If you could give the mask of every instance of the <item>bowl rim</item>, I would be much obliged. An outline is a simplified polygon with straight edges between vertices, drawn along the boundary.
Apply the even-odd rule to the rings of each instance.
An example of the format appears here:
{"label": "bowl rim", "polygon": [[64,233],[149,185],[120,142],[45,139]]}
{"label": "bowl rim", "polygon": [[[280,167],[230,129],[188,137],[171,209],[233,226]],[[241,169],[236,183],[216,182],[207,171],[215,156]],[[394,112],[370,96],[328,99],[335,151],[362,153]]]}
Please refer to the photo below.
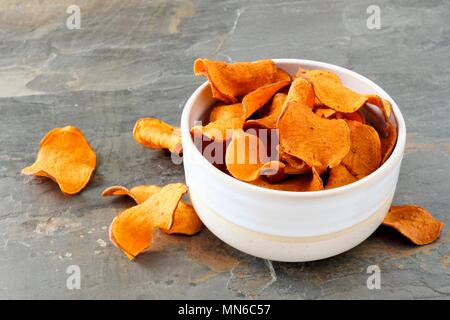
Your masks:
{"label": "bowl rim", "polygon": [[364,76],[353,71],[336,65],[319,61],[302,59],[278,58],[271,60],[276,64],[293,64],[304,67],[325,69],[346,74],[368,85],[384,98],[390,101],[392,105],[392,109],[397,122],[397,139],[396,144],[389,158],[377,169],[367,176],[353,183],[332,189],[315,191],[303,191],[305,192],[277,190],[260,187],[237,179],[223,172],[211,164],[200,152],[195,146],[190,133],[189,119],[192,108],[202,92],[210,85],[207,80],[196,89],[187,101],[182,112],[181,123],[181,129],[183,149],[183,153],[192,151],[192,156],[212,174],[226,184],[230,184],[235,188],[252,192],[256,192],[270,196],[275,196],[289,198],[308,199],[321,198],[325,196],[336,196],[369,185],[387,174],[395,168],[396,164],[402,160],[403,155],[406,142],[406,128],[404,119],[399,107],[393,98],[383,89],[375,83]]}

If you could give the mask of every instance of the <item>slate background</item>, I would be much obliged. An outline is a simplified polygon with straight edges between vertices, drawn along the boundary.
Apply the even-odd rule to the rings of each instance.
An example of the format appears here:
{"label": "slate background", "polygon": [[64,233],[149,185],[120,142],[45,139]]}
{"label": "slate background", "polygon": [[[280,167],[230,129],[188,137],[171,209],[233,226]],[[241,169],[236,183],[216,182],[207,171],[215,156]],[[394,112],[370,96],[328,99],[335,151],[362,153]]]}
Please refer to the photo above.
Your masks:
{"label": "slate background", "polygon": [[[193,76],[192,63],[196,57],[236,61],[283,57],[313,59],[343,66],[365,75],[379,84],[397,101],[407,121],[408,140],[395,202],[420,204],[428,208],[440,219],[449,224],[450,164],[450,130],[448,93],[450,85],[450,1],[376,1],[381,9],[381,30],[367,30],[367,10],[372,1],[168,1],[126,1],[72,0],[15,1],[3,0],[0,6],[0,298],[192,298],[272,298],[276,299],[397,298],[448,298],[450,294],[450,239],[446,228],[438,243],[416,248],[390,230],[381,229],[361,245],[334,258],[310,263],[281,263],[262,260],[241,253],[224,244],[206,230],[194,237],[156,235],[155,250],[130,263],[108,240],[107,227],[115,215],[132,204],[130,200],[101,198],[99,193],[109,185],[165,184],[184,180],[182,166],[174,166],[167,154],[143,148],[132,140],[131,129],[139,117],[157,117],[174,124],[178,123],[183,105],[192,92],[203,80]],[[79,126],[98,153],[98,169],[84,192],[72,197],[63,196],[53,181],[21,176],[20,170],[34,161],[39,141],[48,129],[69,125]],[[374,263],[381,268],[382,290],[368,290],[366,268]],[[81,7],[81,30],[66,29],[67,7],[72,3]],[[80,265],[82,278],[80,290],[67,290],[68,265]]]}

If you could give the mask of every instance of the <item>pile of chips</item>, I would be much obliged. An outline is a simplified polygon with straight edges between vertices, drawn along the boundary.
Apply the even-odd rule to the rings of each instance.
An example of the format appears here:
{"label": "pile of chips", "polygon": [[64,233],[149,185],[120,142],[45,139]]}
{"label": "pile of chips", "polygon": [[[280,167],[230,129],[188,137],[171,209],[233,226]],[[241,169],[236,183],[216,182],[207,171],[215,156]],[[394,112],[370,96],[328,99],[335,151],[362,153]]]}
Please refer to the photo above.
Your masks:
{"label": "pile of chips", "polygon": [[[201,140],[198,147],[215,166],[238,179],[261,187],[281,190],[302,192],[336,188],[359,180],[370,174],[388,159],[395,146],[397,137],[396,121],[391,109],[390,102],[376,95],[357,93],[344,86],[338,76],[330,71],[301,69],[292,77],[269,60],[229,64],[222,62],[199,59],[194,64],[194,74],[206,76],[209,81],[213,96],[219,102],[210,110],[209,121],[192,127],[191,132],[195,139]],[[226,151],[218,154],[223,154],[223,158],[209,158],[204,152],[212,143],[221,149],[225,143]],[[260,137],[270,137],[268,142]]]}
{"label": "pile of chips", "polygon": [[[278,67],[270,59],[253,62],[229,63],[199,59],[194,62],[194,74],[207,77],[213,96],[219,102],[211,108],[207,122],[191,127],[191,133],[197,146],[203,154],[214,166],[237,179],[256,186],[282,191],[305,192],[336,188],[352,183],[371,174],[387,160],[395,147],[397,136],[397,127],[390,102],[376,95],[357,93],[344,86],[337,75],[325,70],[305,70],[300,68],[294,77]],[[111,241],[131,259],[150,248],[154,231],[159,230],[168,234],[194,235],[204,227],[192,206],[181,199],[189,190],[183,183],[174,183],[162,187],[154,185],[140,185],[129,189],[122,186],[112,186],[103,191],[102,196],[129,196],[137,204],[113,218],[109,231]],[[22,174],[47,177],[55,181],[64,194],[71,195],[78,193],[87,185],[96,167],[96,155],[79,128],[69,126],[50,130],[42,140],[35,164],[23,169]],[[411,205],[393,206],[382,223],[397,230],[417,245],[424,245],[432,242],[438,238],[444,225],[423,208]],[[133,138],[140,144],[148,148],[167,150],[175,154],[182,154],[181,134],[179,128],[153,118],[144,118],[137,121],[133,130]],[[205,150],[215,150],[209,153]]]}
{"label": "pile of chips", "polygon": [[[201,231],[203,225],[192,206],[182,201],[182,196],[188,192],[187,186],[181,183],[174,183],[162,187],[155,185],[141,185],[128,189],[122,186],[112,186],[103,191],[102,196],[114,196],[125,195],[131,197],[137,204],[117,215],[113,220],[109,229],[109,235],[112,243],[122,250],[130,260],[150,248],[154,231],[158,229],[167,234],[174,234],[193,235]],[[88,183],[96,167],[96,154],[78,128],[71,126],[56,128],[47,133],[40,143],[40,148],[35,163],[23,169],[22,174],[48,177],[57,183],[64,194],[73,195],[81,191]],[[133,132],[135,139],[144,146],[156,149],[167,149],[175,153],[181,152],[181,138],[177,129],[156,119],[142,119],[137,122]]]}

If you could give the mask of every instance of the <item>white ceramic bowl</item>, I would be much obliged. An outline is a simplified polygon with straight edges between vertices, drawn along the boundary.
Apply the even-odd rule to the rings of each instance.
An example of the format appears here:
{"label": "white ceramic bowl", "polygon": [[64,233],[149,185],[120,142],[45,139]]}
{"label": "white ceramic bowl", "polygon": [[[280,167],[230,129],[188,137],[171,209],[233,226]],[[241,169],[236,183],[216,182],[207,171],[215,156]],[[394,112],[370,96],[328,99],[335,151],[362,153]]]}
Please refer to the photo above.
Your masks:
{"label": "white ceramic bowl", "polygon": [[199,216],[209,230],[229,245],[254,256],[272,260],[293,262],[310,261],[330,257],[346,251],[359,244],[373,233],[381,223],[391,204],[397,183],[406,140],[406,132],[404,120],[400,111],[394,100],[380,87],[363,76],[341,67],[316,61],[293,59],[273,59],[278,66],[292,74],[300,67],[307,69],[323,69],[332,71],[339,75],[345,85],[359,93],[375,93],[391,101],[398,126],[398,140],[391,156],[381,167],[368,176],[354,183],[335,189],[311,192],[289,192],[262,188],[242,182],[220,171],[207,161],[193,143],[189,130],[196,120],[201,120],[214,101],[207,82],[200,86],[187,101],[182,114],[181,125],[183,148],[183,158],[186,182],[189,187],[191,200]]}

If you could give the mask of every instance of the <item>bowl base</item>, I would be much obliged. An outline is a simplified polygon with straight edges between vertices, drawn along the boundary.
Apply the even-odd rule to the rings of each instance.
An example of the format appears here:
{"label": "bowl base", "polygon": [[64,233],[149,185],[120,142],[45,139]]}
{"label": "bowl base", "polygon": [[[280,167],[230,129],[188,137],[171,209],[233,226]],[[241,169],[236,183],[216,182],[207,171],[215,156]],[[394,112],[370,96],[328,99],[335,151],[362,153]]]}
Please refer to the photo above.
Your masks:
{"label": "bowl base", "polygon": [[369,218],[351,227],[335,233],[313,237],[280,237],[261,233],[250,230],[237,225],[230,222],[214,212],[203,203],[200,197],[191,191],[190,194],[191,201],[198,215],[208,229],[220,239],[229,245],[243,252],[260,258],[284,262],[304,262],[318,260],[328,258],[339,254],[349,250],[361,243],[366,239],[378,228],[385,216],[392,202],[392,196],[388,199],[378,208],[374,212]]}

